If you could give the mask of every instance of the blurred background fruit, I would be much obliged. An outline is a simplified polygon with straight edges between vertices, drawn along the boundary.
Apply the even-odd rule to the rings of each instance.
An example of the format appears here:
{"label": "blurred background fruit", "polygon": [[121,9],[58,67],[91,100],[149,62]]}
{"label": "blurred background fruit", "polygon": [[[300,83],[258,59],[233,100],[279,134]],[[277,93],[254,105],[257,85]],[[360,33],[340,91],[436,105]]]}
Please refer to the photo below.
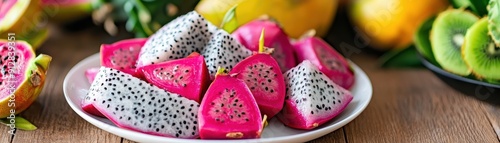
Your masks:
{"label": "blurred background fruit", "polygon": [[0,6],[0,39],[7,39],[8,33],[14,33],[17,40],[24,40],[31,44],[34,49],[38,48],[43,41],[48,38],[48,31],[45,24],[39,24],[43,21],[41,19],[43,15],[40,5],[40,0],[10,0],[8,1],[3,1]]}
{"label": "blurred background fruit", "polygon": [[69,22],[77,20],[87,16],[91,14],[92,8],[92,1],[94,0],[41,0],[41,4],[45,13],[48,18],[54,21],[61,22]]}
{"label": "blurred background fruit", "polygon": [[196,7],[196,11],[205,17],[209,21],[218,26],[220,25],[227,11],[236,5],[235,15],[239,26],[242,25],[263,15],[266,14],[275,19],[284,29],[289,36],[293,38],[298,38],[307,31],[311,29],[315,29],[318,36],[325,36],[329,29],[335,16],[338,4],[338,0],[202,0]]}
{"label": "blurred background fruit", "polygon": [[405,48],[411,45],[413,36],[419,26],[430,17],[444,10],[448,7],[448,0],[421,0],[417,1],[405,0],[353,0],[349,12],[354,27],[355,27],[368,36],[369,42],[373,48],[383,51],[396,48]]}

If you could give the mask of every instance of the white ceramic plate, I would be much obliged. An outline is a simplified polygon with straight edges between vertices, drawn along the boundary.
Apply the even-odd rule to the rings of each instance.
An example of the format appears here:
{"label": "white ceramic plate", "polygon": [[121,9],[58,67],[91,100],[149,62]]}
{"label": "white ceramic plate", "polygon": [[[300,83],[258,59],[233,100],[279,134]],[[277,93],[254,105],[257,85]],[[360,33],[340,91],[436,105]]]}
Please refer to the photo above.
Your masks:
{"label": "white ceramic plate", "polygon": [[276,119],[272,119],[269,124],[264,130],[260,139],[232,140],[211,140],[189,139],[183,139],[163,137],[146,134],[117,127],[112,122],[107,119],[94,116],[85,112],[81,108],[81,102],[89,89],[90,85],[84,75],[84,71],[92,67],[99,67],[100,63],[99,54],[95,54],[80,62],[72,68],[65,78],[63,88],[66,99],[68,103],[74,111],[84,119],[97,127],[109,132],[127,139],[139,142],[218,142],[229,142],[233,143],[238,142],[303,142],[312,140],[325,135],[338,129],[350,122],[355,118],[366,108],[370,101],[372,96],[372,86],[368,77],[358,66],[351,62],[356,77],[355,84],[351,90],[354,97],[352,101],[343,112],[332,120],[317,128],[309,131],[292,129],[285,126]]}

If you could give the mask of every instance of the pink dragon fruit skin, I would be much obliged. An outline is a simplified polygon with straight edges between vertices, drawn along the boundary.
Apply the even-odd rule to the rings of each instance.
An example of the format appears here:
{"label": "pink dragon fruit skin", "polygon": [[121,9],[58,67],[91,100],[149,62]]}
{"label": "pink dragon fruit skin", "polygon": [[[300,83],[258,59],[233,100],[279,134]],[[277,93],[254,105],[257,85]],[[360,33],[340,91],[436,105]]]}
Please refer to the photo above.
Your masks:
{"label": "pink dragon fruit skin", "polygon": [[[128,39],[116,42],[112,44],[105,44],[101,45],[100,53],[101,61],[101,65],[105,67],[112,68],[132,75],[138,77],[141,75],[136,72],[135,64],[139,54],[141,48],[147,40],[146,38],[138,38],[134,39]],[[84,100],[81,105],[83,110],[95,116],[104,117],[101,113],[97,111],[91,103]],[[91,84],[97,73],[94,69],[89,69],[84,73]]]}
{"label": "pink dragon fruit skin", "polygon": [[250,89],[257,103],[262,114],[267,115],[269,119],[275,115],[282,109],[284,101],[285,93],[285,85],[283,76],[278,64],[269,54],[265,53],[257,53],[240,62],[231,70],[230,75],[235,74],[237,75],[235,76],[245,82]]}
{"label": "pink dragon fruit skin", "polygon": [[265,39],[264,46],[274,48],[274,52],[271,54],[276,60],[279,64],[282,72],[286,71],[296,65],[295,57],[293,47],[290,42],[288,37],[277,23],[269,20],[264,20],[258,19],[260,20],[255,20],[248,23],[240,27],[235,31],[232,34],[233,37],[248,49],[252,51],[258,51],[259,47],[258,44],[260,36],[261,29],[265,29]]}
{"label": "pink dragon fruit skin", "polygon": [[[104,117],[102,118],[106,117],[96,109],[95,108],[90,102],[82,102],[82,110],[86,111],[86,112],[99,117]],[[91,68],[86,70],[85,73],[85,75],[89,83],[92,84],[96,76],[100,69],[100,67],[94,67],[96,68]]]}
{"label": "pink dragon fruit skin", "polygon": [[328,76],[332,80],[339,85],[346,89],[350,89],[354,83],[354,74],[349,65],[346,59],[328,44],[320,38],[316,37],[307,37],[293,43],[294,48],[297,56],[298,61],[308,60],[319,68],[319,70]]}
{"label": "pink dragon fruit skin", "polygon": [[205,63],[204,58],[200,54],[195,52],[185,58],[173,60],[168,61],[151,65],[142,66],[137,69],[143,76],[146,81],[155,85],[170,92],[179,94],[189,99],[194,100],[199,103],[200,103],[203,95],[210,83],[210,80],[207,67]]}
{"label": "pink dragon fruit skin", "polygon": [[107,67],[119,70],[133,75],[137,77],[141,76],[136,71],[136,62],[138,58],[142,46],[146,43],[147,39],[145,38],[136,38],[134,39],[128,39],[124,40],[111,44],[105,44],[101,45],[100,54],[101,52],[101,65]]}
{"label": "pink dragon fruit skin", "polygon": [[168,92],[131,75],[112,68],[101,67],[95,79],[90,88],[85,100],[91,103],[95,109],[101,113],[119,127],[144,133],[161,136],[183,138],[198,138],[198,132],[197,113],[199,109],[199,104],[192,100],[186,98],[174,93]]}
{"label": "pink dragon fruit skin", "polygon": [[307,130],[313,129],[329,121],[341,113],[353,99],[352,94],[347,90],[336,84],[320,71],[314,64],[307,60],[305,61],[285,73],[285,82],[287,85],[285,101],[285,104],[282,111],[277,116],[280,121],[286,125],[293,128]]}
{"label": "pink dragon fruit skin", "polygon": [[239,139],[256,138],[260,137],[263,128],[261,114],[259,111],[258,106],[250,91],[243,81],[228,75],[222,75],[218,74],[204,96],[198,112],[199,128],[200,139]]}
{"label": "pink dragon fruit skin", "polygon": [[85,73],[85,75],[89,83],[92,83],[95,78],[96,74],[98,73],[100,68],[98,67],[94,67],[96,68],[91,68],[86,70]]}

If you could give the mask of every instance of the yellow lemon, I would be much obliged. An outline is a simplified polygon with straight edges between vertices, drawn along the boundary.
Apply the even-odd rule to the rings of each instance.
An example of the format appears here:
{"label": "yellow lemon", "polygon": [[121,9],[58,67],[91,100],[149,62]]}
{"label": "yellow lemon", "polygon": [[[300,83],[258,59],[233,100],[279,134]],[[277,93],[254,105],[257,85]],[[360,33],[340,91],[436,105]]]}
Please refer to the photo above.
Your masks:
{"label": "yellow lemon", "polygon": [[419,25],[431,16],[436,14],[446,9],[449,5],[447,0],[420,0],[416,1],[412,0],[357,0],[352,3],[350,11],[350,16],[355,28],[358,29],[369,38],[365,39],[372,47],[383,50],[387,50],[393,48],[403,48],[409,46],[412,42],[412,37],[416,31]]}

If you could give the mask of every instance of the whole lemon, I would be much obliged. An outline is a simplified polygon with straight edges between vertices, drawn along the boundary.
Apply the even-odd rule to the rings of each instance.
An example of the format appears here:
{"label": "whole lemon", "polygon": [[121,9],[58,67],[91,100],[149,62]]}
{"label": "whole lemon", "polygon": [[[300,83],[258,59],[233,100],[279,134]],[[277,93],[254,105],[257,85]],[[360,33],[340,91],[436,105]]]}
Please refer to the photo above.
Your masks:
{"label": "whole lemon", "polygon": [[219,26],[224,17],[225,13],[231,8],[237,4],[237,7],[235,12],[238,25],[242,25],[263,15],[268,15],[276,20],[283,28],[288,35],[293,38],[298,38],[310,29],[315,29],[318,36],[324,36],[328,31],[335,15],[338,4],[338,0],[201,0],[195,9],[198,12],[215,25]]}
{"label": "whole lemon", "polygon": [[449,5],[447,0],[368,0],[354,0],[350,9],[350,15],[355,29],[367,36],[366,42],[376,49],[385,50],[396,48],[404,48],[408,46],[412,43],[412,37],[420,24],[430,17],[446,9]]}

